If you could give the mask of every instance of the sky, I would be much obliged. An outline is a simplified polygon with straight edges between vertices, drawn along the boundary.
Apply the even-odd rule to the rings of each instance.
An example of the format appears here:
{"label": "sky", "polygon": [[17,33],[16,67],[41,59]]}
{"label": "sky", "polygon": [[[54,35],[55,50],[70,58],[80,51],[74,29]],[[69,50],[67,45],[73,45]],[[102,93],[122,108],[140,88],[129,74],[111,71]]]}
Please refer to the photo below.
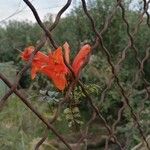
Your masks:
{"label": "sky", "polygon": [[[35,22],[35,19],[31,11],[28,7],[23,1],[24,0],[0,0],[0,25],[7,21],[15,19],[16,20],[21,20],[19,21],[25,20],[29,20]],[[29,1],[33,4],[37,11],[41,19],[43,20],[46,15],[46,14],[51,13],[55,15],[65,4],[68,1],[66,0],[31,0]],[[65,13],[63,16],[70,12],[73,6],[73,3]]]}
{"label": "sky", "polygon": [[[31,11],[28,7],[23,1],[24,0],[0,0],[0,25],[5,25],[5,21],[6,22],[10,20],[17,20],[21,21],[24,20],[28,20],[33,22],[37,22],[36,21]],[[53,14],[55,16],[60,9],[64,6],[67,1],[68,0],[30,0],[30,1],[35,7],[41,19],[43,20],[45,15],[46,16],[49,13]],[[73,6],[77,5],[78,1],[79,0],[73,0],[72,4],[71,5],[63,15],[62,17],[69,13]],[[136,9],[136,7],[138,0],[132,0],[132,4],[130,9]]]}

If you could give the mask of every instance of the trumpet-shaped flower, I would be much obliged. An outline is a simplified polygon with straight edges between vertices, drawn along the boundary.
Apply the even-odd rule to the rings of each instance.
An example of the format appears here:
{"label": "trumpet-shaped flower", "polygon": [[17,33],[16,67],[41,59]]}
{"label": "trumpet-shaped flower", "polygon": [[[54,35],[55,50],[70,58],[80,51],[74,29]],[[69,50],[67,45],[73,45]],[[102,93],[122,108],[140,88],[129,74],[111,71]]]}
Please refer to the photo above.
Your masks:
{"label": "trumpet-shaped flower", "polygon": [[49,60],[47,65],[42,68],[42,72],[47,75],[50,79],[52,79],[53,82],[56,87],[60,90],[64,90],[67,84],[67,81],[66,76],[68,72],[68,70],[65,64],[64,63],[62,49],[60,46],[59,48],[54,51],[53,52],[49,54]]}
{"label": "trumpet-shaped flower", "polygon": [[[56,50],[50,53],[48,54],[50,55],[45,55],[45,54],[41,52],[37,52],[34,58],[33,59],[31,69],[31,75],[32,79],[34,79],[37,73],[40,72],[46,75],[51,79],[54,84],[58,89],[63,91],[67,85],[67,75],[69,75],[69,70],[67,66],[65,65],[63,57],[62,48],[60,47],[59,46]],[[73,61],[72,66],[72,68],[76,77],[78,78],[80,75],[81,71],[86,64],[88,63],[89,57],[90,57],[91,49],[90,45],[86,44],[80,50]],[[23,53],[22,51],[21,57],[24,61],[28,61],[34,49],[35,48],[31,46],[26,48],[25,49]],[[70,48],[67,42],[63,45],[64,50],[65,54],[64,52],[65,59],[68,64],[70,64]]]}
{"label": "trumpet-shaped flower", "polygon": [[[88,63],[91,52],[91,46],[88,44],[87,44],[83,46],[75,57],[72,64],[72,68],[76,77],[79,77],[82,70],[87,63]],[[70,49],[68,43],[66,42],[63,47],[64,47],[65,53],[65,58],[67,62],[68,64],[70,60],[69,61]]]}

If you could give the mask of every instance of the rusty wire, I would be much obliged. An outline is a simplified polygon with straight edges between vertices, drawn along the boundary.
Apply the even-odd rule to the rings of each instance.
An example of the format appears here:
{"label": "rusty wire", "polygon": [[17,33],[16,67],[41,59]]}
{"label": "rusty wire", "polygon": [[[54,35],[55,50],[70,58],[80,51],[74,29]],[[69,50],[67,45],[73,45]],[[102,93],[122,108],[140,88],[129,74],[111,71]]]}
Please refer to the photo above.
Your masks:
{"label": "rusty wire", "polygon": [[[97,116],[102,122],[103,120],[104,125],[108,132],[108,136],[105,141],[105,149],[108,149],[110,141],[116,144],[121,150],[125,149],[126,145],[124,147],[119,140],[116,134],[117,125],[120,121],[124,110],[128,108],[135,123],[133,126],[137,128],[143,140],[146,144],[147,148],[150,150],[150,147],[147,141],[144,133],[140,124],[140,115],[144,108],[145,101],[148,100],[150,93],[150,85],[148,81],[144,77],[145,74],[143,69],[144,67],[144,63],[148,60],[150,56],[149,52],[150,50],[149,45],[145,51],[145,55],[141,61],[140,59],[138,50],[135,45],[134,41],[134,37],[135,37],[142,22],[143,22],[144,14],[146,14],[147,18],[146,22],[148,27],[150,27],[149,14],[148,10],[150,1],[143,0],[143,12],[139,15],[139,19],[135,25],[133,32],[130,31],[130,26],[126,17],[126,10],[125,10],[121,0],[117,0],[116,5],[113,7],[112,12],[106,19],[103,27],[101,31],[99,31],[96,29],[94,20],[90,13],[88,12],[87,5],[85,0],[81,0],[84,12],[91,24],[93,32],[95,33],[95,42],[92,47],[94,50],[100,44],[102,49],[105,54],[107,61],[111,68],[112,74],[108,80],[108,84],[106,84],[106,88],[102,91],[100,101],[100,105],[96,106],[93,101],[93,100],[86,90],[81,80],[76,79],[74,75],[73,71],[70,65],[64,59],[65,63],[72,73],[73,80],[68,89],[65,96],[59,103],[56,111],[52,120],[47,121],[30,103],[17,89],[18,84],[21,77],[30,67],[34,58],[35,54],[42,48],[47,40],[48,39],[55,50],[58,46],[52,36],[51,32],[56,28],[60,20],[61,16],[68,8],[71,4],[72,0],[68,0],[64,6],[58,13],[53,24],[49,27],[43,24],[36,10],[32,4],[27,0],[23,0],[28,6],[31,10],[36,19],[39,26],[43,29],[44,33],[40,41],[36,46],[28,62],[18,74],[13,85],[1,72],[0,77],[4,82],[10,89],[1,99],[0,104],[0,108],[2,108],[9,97],[14,92],[22,101],[47,127],[44,134],[43,138],[36,144],[35,149],[38,150],[42,144],[47,138],[48,134],[48,130],[50,130],[65,144],[68,149],[73,149],[68,142],[54,129],[52,125],[57,119],[60,113],[63,103],[69,103],[70,99],[70,95],[74,88],[74,85],[77,84],[81,87],[83,93],[86,97],[92,109],[93,113],[90,119],[87,124],[84,132],[82,132],[80,139],[77,140],[78,146],[82,141],[88,137],[89,127]],[[144,88],[145,96],[141,101],[142,106],[138,114],[136,114],[131,104],[130,103],[130,99],[133,95],[133,90],[126,92],[124,88],[121,84],[120,80],[118,76],[122,67],[122,65],[126,58],[129,47],[133,50],[135,56],[134,57],[138,65],[138,69],[136,73],[135,72],[135,77],[131,85],[131,90],[140,77],[144,83],[145,89]],[[116,13],[119,7],[121,9],[122,19],[126,27],[126,31],[128,38],[128,42],[125,46],[121,53],[121,57],[116,64],[112,61],[112,57],[110,52],[104,44],[102,35],[105,33],[111,24],[111,22]],[[102,115],[100,110],[101,106],[105,99],[108,91],[111,89],[113,82],[115,82],[120,90],[122,106],[119,108],[118,112],[117,117],[111,127],[107,121]]]}
{"label": "rusty wire", "polygon": [[[126,94],[124,89],[120,82],[119,78],[116,75],[116,70],[112,61],[111,60],[111,56],[109,52],[105,46],[104,45],[102,36],[101,36],[97,30],[96,30],[94,21],[90,14],[89,14],[87,9],[85,0],[82,0],[83,10],[84,8],[85,13],[89,19],[91,23],[93,30],[98,38],[99,38],[99,41],[102,48],[106,55],[107,59],[108,62],[111,67],[112,71],[112,73],[114,76],[116,80],[116,82],[118,86],[120,89],[120,91],[122,95],[123,96],[125,101],[129,108],[132,116],[135,122],[137,123],[138,129],[140,133],[148,148],[150,149],[150,148],[146,140],[146,139],[145,135],[144,135],[136,115],[134,112],[134,111],[131,105],[130,104],[129,99]],[[133,45],[133,39],[129,32],[129,25],[126,19],[125,18],[125,11],[121,3],[119,5],[122,10],[122,17],[127,26],[127,31],[128,35],[130,38],[131,45],[134,49],[136,53],[136,56],[137,56],[137,51]],[[139,59],[136,57],[136,59],[139,63]]]}

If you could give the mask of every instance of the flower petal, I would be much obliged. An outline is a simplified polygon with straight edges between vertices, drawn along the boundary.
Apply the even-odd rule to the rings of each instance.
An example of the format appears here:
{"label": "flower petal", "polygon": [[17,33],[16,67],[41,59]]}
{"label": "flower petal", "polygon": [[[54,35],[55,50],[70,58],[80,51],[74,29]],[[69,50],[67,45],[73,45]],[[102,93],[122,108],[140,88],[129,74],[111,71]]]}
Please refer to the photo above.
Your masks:
{"label": "flower petal", "polygon": [[33,80],[36,76],[37,72],[39,71],[37,67],[35,67],[37,66],[32,64],[31,73],[31,79]]}
{"label": "flower petal", "polygon": [[68,43],[66,41],[65,44],[63,46],[65,54],[65,56],[64,56],[67,63],[70,64],[70,47]]}
{"label": "flower petal", "polygon": [[66,75],[64,72],[59,71],[59,69],[55,69],[58,67],[56,66],[51,67],[53,66],[49,67],[51,66],[46,66],[42,68],[41,72],[49,77],[52,81],[56,88],[57,88],[62,91],[64,90],[67,84]]}
{"label": "flower petal", "polygon": [[54,78],[53,76],[52,80],[54,84],[59,90],[63,91],[65,88],[67,84],[66,76],[63,74],[56,74],[58,75],[54,75]]}
{"label": "flower petal", "polygon": [[[48,64],[48,60],[49,60],[48,56],[41,52],[37,52],[35,56],[34,57],[33,62],[32,60],[31,73],[31,78],[34,79],[38,71],[39,72],[40,72],[42,67]],[[28,46],[30,47],[25,48],[23,54],[22,52],[21,57],[24,61],[28,61],[31,55],[35,48],[32,46]]]}
{"label": "flower petal", "polygon": [[72,67],[76,76],[79,77],[81,71],[87,63],[88,63],[91,52],[91,46],[88,44],[85,45],[81,48],[79,52],[76,56],[73,62]]}
{"label": "flower petal", "polygon": [[54,51],[51,53],[50,52],[48,65],[52,67],[55,72],[61,72],[65,74],[69,73],[68,72],[68,69],[65,64],[64,61],[63,57],[62,48],[60,47]]}
{"label": "flower petal", "polygon": [[41,69],[41,72],[47,75],[53,82],[56,87],[60,90],[64,90],[67,84],[66,76],[68,72],[68,69],[64,63],[62,51],[62,48],[60,47],[54,51],[53,52],[49,54],[49,59],[48,64]]}
{"label": "flower petal", "polygon": [[31,55],[34,50],[34,47],[32,46],[28,46],[30,47],[25,48],[23,52],[22,51],[21,56],[22,60],[27,61],[28,61]]}
{"label": "flower petal", "polygon": [[[37,53],[34,58],[32,62],[31,71],[31,78],[34,79],[37,73],[40,72],[48,76],[52,81],[56,87],[60,90],[64,90],[67,84],[67,81],[66,76],[68,73],[68,69],[65,64],[64,61],[63,57],[62,48],[60,47],[54,51],[53,52],[48,55],[50,56],[48,56],[41,52],[37,52]],[[29,47],[25,49],[21,56],[23,60],[28,61],[34,49],[34,47]]]}

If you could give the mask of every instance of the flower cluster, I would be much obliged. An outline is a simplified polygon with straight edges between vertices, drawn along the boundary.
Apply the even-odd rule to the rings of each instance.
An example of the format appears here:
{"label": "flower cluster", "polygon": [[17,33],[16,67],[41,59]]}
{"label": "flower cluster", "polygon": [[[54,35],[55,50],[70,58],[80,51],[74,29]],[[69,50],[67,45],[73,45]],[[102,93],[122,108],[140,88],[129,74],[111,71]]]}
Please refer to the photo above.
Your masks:
{"label": "flower cluster", "polygon": [[[33,79],[35,78],[37,73],[42,73],[46,75],[51,79],[53,83],[59,90],[63,91],[68,84],[67,77],[68,76],[70,75],[70,72],[67,66],[65,65],[63,57],[62,47],[58,47],[56,50],[46,55],[43,53],[38,51],[34,57],[32,62],[31,71],[31,78]],[[88,62],[91,52],[91,46],[88,44],[87,44],[80,48],[80,50],[79,53],[78,53],[73,61],[72,65],[71,65],[75,75],[78,78],[80,75],[81,71],[83,68]],[[25,48],[21,55],[22,60],[27,61],[28,61],[31,55],[35,48],[32,46],[28,46],[30,47]],[[67,63],[70,64],[70,48],[67,42],[63,45],[64,53],[64,57]]]}

